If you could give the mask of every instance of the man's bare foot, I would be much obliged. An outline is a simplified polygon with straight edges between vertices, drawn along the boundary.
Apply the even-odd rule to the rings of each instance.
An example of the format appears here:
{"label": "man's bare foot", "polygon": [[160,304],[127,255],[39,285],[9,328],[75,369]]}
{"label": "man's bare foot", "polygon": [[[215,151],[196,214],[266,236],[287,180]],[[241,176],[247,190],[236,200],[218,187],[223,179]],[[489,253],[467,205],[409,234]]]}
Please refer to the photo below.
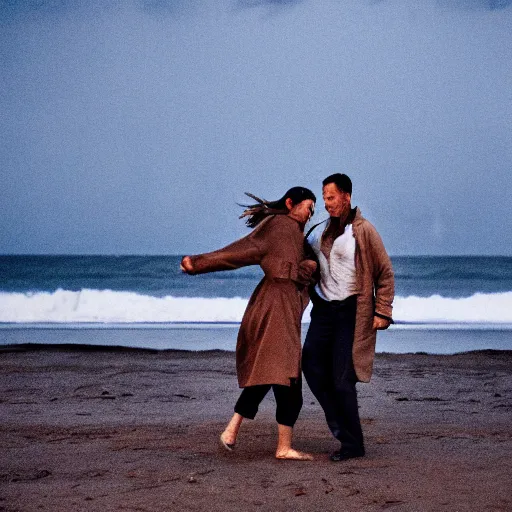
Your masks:
{"label": "man's bare foot", "polygon": [[276,458],[282,460],[292,460],[309,461],[313,460],[313,456],[310,454],[292,449],[285,450],[287,451],[276,452]]}

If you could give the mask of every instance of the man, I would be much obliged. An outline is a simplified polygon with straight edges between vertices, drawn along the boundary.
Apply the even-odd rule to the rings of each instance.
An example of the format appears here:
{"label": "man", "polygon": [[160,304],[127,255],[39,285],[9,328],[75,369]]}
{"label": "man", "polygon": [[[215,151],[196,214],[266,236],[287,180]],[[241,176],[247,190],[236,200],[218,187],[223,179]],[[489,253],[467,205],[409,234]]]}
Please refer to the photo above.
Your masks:
{"label": "man", "polygon": [[394,296],[394,275],[390,259],[376,230],[361,214],[360,209],[351,207],[352,183],[348,175],[336,173],[323,180],[323,199],[330,218],[314,226],[307,235],[307,242],[318,259],[320,274],[319,282],[311,292],[313,305],[310,324],[303,350],[303,371],[308,384],[324,411],[328,425],[334,437],[341,442],[341,447],[329,457],[337,462],[365,455],[364,443],[358,410],[356,382],[369,382],[371,376],[375,351],[376,331],[388,328],[392,321],[392,303]]}

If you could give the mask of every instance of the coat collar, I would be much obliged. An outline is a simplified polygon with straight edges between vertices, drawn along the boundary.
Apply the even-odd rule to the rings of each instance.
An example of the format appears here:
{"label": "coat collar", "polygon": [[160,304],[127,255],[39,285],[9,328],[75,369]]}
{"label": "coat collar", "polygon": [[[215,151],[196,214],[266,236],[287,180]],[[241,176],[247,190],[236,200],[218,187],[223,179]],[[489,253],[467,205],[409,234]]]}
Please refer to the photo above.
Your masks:
{"label": "coat collar", "polygon": [[359,208],[359,207],[356,206],[355,209],[355,214],[353,219],[352,224],[356,225],[363,221],[364,219]]}

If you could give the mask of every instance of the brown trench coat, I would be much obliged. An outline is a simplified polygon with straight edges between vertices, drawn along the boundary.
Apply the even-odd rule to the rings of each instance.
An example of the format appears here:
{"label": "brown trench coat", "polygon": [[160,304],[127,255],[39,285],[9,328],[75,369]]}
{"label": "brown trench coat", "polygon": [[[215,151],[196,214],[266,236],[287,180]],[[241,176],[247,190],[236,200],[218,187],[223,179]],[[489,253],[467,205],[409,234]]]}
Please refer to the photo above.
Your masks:
{"label": "brown trench coat", "polygon": [[369,382],[372,374],[374,360],[377,331],[373,329],[373,318],[375,314],[392,319],[392,303],[394,299],[394,274],[391,262],[381,238],[373,225],[362,216],[358,207],[352,224],[353,232],[356,242],[355,266],[358,291],[356,319],[353,349],[353,358],[356,375],[361,382]]}
{"label": "brown trench coat", "polygon": [[[360,210],[356,206],[356,211],[352,226],[356,244],[355,260],[357,291],[357,303],[356,320],[352,353],[354,367],[358,380],[362,382],[369,382],[371,378],[374,360],[377,331],[373,329],[373,318],[375,314],[381,316],[392,319],[392,304],[394,297],[394,274],[391,262],[381,239],[374,226],[362,216]],[[327,222],[318,225],[319,230],[327,226]]]}
{"label": "brown trench coat", "polygon": [[239,387],[267,384],[290,385],[290,379],[298,378],[300,374],[301,346],[301,318],[308,301],[307,286],[310,276],[301,263],[304,259],[304,236],[302,226],[295,220],[286,215],[276,215],[265,219],[247,236],[217,251],[200,255],[191,256],[193,269],[192,274],[235,269],[245,266],[259,264],[264,272],[264,276],[251,296],[239,330],[236,351],[236,363]]}

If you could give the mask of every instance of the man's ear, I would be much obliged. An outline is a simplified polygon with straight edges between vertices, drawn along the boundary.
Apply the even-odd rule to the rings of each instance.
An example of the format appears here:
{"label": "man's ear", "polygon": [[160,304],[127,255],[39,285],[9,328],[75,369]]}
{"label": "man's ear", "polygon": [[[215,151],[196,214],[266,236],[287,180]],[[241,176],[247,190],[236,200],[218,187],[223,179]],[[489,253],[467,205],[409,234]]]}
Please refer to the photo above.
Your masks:
{"label": "man's ear", "polygon": [[285,204],[288,210],[291,211],[293,207],[294,206],[292,201],[291,198],[287,198],[285,201]]}

